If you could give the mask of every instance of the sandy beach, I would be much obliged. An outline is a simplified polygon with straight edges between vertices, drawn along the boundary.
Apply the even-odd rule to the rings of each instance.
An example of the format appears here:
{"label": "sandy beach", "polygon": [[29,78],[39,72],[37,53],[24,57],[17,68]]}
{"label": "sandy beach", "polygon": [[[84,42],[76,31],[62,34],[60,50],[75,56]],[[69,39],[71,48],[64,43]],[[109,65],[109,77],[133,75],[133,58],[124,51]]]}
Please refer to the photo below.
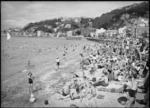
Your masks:
{"label": "sandy beach", "polygon": [[[73,100],[66,101],[58,100],[56,99],[60,95],[55,92],[62,88],[63,82],[71,80],[72,75],[75,71],[79,69],[80,58],[79,54],[83,52],[83,46],[88,44],[92,45],[95,43],[90,41],[85,40],[66,40],[63,38],[38,38],[12,37],[12,39],[7,42],[6,37],[1,37],[1,58],[2,62],[1,67],[1,89],[2,95],[1,97],[2,101],[1,106],[4,107],[44,107],[44,100],[49,100],[51,107],[57,107],[61,106],[68,107],[72,104],[75,104],[80,107],[88,107],[89,100],[84,99],[82,103],[77,100],[71,101]],[[102,94],[105,96],[104,99],[100,99],[100,100],[95,98],[97,105],[96,107],[125,107],[117,102],[117,98],[123,95],[119,93],[112,93],[96,91],[99,93],[97,94]],[[37,100],[34,104],[29,103],[29,98],[30,98],[28,90],[28,79],[27,75],[30,70],[35,78],[33,90],[35,96]],[[56,61],[55,61],[58,56],[60,59],[60,68],[58,71],[56,68]],[[65,60],[63,56],[64,50],[64,45],[69,47],[68,48]],[[27,69],[28,60],[30,60],[32,67],[31,69]],[[144,95],[138,94],[138,97],[142,97]],[[136,106],[143,106],[136,103],[135,107]],[[92,102],[94,100],[94,99],[90,101]]]}

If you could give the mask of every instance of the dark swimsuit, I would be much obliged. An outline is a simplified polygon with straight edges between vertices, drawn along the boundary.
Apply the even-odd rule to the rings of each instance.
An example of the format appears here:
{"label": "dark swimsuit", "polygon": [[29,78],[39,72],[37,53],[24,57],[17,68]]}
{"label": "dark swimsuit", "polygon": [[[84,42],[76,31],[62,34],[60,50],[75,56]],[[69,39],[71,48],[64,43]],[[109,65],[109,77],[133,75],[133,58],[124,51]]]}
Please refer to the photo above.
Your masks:
{"label": "dark swimsuit", "polygon": [[57,63],[58,67],[60,63],[58,61]]}
{"label": "dark swimsuit", "polygon": [[32,78],[28,78],[29,80],[29,84],[33,84],[33,82]]}

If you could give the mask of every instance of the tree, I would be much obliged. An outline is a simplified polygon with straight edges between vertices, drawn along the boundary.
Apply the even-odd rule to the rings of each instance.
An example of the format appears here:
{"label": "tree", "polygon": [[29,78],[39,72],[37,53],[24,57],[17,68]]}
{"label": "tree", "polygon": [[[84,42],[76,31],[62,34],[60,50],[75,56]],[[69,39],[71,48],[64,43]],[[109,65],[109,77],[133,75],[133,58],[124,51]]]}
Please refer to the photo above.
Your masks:
{"label": "tree", "polygon": [[79,25],[75,23],[72,23],[72,28],[75,29],[79,28]]}
{"label": "tree", "polygon": [[78,35],[81,35],[81,31],[77,30],[79,31],[76,31],[77,36]]}

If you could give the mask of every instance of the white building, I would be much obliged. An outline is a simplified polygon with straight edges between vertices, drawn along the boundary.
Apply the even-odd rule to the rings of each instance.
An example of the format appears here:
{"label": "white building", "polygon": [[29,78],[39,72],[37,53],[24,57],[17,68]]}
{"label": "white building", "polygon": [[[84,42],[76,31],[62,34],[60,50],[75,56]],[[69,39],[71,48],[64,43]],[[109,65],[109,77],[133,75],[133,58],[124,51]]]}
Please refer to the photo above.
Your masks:
{"label": "white building", "polygon": [[121,37],[125,37],[126,33],[126,28],[128,27],[125,26],[123,27],[118,29],[118,32]]}
{"label": "white building", "polygon": [[95,36],[97,37],[101,34],[105,33],[107,31],[103,28],[99,29],[96,29]]}
{"label": "white building", "polygon": [[65,28],[71,28],[71,24],[66,24]]}
{"label": "white building", "polygon": [[39,30],[37,32],[37,37],[43,36],[44,34],[44,32]]}
{"label": "white building", "polygon": [[73,33],[72,31],[68,31],[67,33],[67,37],[71,37]]}

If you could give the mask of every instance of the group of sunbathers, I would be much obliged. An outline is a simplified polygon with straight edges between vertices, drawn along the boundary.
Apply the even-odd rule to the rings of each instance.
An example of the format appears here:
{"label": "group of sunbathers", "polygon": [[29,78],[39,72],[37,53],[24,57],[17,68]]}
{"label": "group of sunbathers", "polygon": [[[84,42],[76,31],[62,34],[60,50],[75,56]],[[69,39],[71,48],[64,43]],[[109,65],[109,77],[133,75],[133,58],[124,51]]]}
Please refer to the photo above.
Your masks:
{"label": "group of sunbathers", "polygon": [[[129,103],[128,106],[129,108],[133,102],[136,96],[137,91],[139,82],[141,82],[142,81],[138,79],[142,77],[142,76],[145,66],[146,65],[141,62],[140,54],[137,54],[136,50],[133,50],[129,44],[130,42],[129,40],[125,40],[124,44],[120,43],[112,43],[94,44],[93,46],[89,45],[84,46],[83,48],[84,54],[80,54],[81,58],[80,65],[80,72],[76,72],[73,77],[71,82],[67,82],[64,86],[60,92],[63,96],[59,99],[73,99],[71,100],[77,99],[84,100],[82,99],[88,96],[86,95],[90,95],[90,99],[96,96],[97,95],[96,91],[98,86],[102,86],[105,87],[109,86],[110,82],[115,81],[120,83],[121,87],[121,89],[117,89],[113,88],[106,91],[122,93],[127,93],[127,99],[129,100],[131,99],[130,105]],[[136,49],[140,48],[137,43],[138,43],[136,39],[136,41],[132,40],[132,46],[136,46],[135,49]],[[148,53],[147,48],[146,48],[142,50],[147,50],[143,53]],[[130,48],[125,48],[128,46]]]}

